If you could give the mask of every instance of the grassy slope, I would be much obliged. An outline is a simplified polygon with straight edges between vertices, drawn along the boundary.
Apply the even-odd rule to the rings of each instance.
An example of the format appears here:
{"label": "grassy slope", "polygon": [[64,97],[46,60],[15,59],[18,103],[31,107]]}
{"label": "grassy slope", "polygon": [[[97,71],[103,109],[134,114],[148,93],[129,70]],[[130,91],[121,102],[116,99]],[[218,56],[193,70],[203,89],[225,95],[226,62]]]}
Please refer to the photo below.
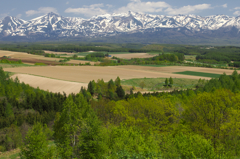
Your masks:
{"label": "grassy slope", "polygon": [[19,67],[26,67],[33,66],[35,65],[23,64],[10,64],[4,63],[0,63],[0,67],[4,68],[8,68]]}
{"label": "grassy slope", "polygon": [[4,152],[1,154],[0,155],[0,159],[15,159],[19,158],[20,149],[15,149],[15,150]]}
{"label": "grassy slope", "polygon": [[[145,85],[144,89],[149,90],[163,90],[166,88],[163,86],[165,83],[166,78],[138,78],[136,79],[122,80],[121,83],[122,85],[126,85],[131,86],[140,87],[140,83],[143,81],[144,82],[146,86]],[[172,89],[182,89],[193,88],[198,82],[198,80],[194,79],[189,79],[173,78],[174,84]]]}

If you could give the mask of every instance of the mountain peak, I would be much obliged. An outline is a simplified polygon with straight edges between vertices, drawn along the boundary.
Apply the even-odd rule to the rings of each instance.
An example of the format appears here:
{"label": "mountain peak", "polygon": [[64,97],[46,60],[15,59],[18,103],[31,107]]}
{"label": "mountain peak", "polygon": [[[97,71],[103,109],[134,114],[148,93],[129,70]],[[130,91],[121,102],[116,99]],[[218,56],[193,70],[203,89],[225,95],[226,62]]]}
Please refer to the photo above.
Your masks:
{"label": "mountain peak", "polygon": [[61,16],[59,14],[52,12],[50,12],[46,15],[51,16]]}
{"label": "mountain peak", "polygon": [[[239,17],[230,17],[222,15],[220,16],[215,15],[215,16],[202,17],[197,15],[177,15],[173,16],[157,15],[147,14],[139,12],[129,11],[122,13],[116,13],[93,16],[93,17],[89,19],[85,19],[70,17],[67,18],[63,17],[57,13],[51,12],[44,15],[31,20],[27,22],[17,18],[9,16],[5,17],[4,20],[0,21],[0,38],[3,33],[7,32],[6,36],[11,36],[24,35],[28,37],[37,35],[40,37],[79,37],[102,36],[113,36],[127,33],[129,34],[134,33],[149,33],[158,32],[166,34],[163,30],[167,29],[173,34],[177,33],[177,36],[181,34],[185,36],[192,35],[204,34],[213,31],[222,30],[234,27],[240,30],[240,22]],[[228,34],[228,31],[225,32],[222,35]],[[234,32],[232,35],[236,33]]]}

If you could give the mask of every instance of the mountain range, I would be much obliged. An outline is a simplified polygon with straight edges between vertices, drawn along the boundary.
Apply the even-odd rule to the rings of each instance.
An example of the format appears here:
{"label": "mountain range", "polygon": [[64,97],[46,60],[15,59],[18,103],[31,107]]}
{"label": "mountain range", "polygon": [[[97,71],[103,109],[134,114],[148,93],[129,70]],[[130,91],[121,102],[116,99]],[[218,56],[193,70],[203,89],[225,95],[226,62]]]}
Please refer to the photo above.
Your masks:
{"label": "mountain range", "polygon": [[112,38],[119,39],[131,39],[156,42],[163,41],[175,41],[180,43],[186,41],[200,41],[219,40],[224,41],[233,40],[237,43],[240,39],[240,16],[236,17],[232,17],[225,15],[216,15],[204,17],[196,15],[178,15],[172,16],[145,14],[139,13],[128,11],[130,12],[115,14],[117,13],[94,16],[89,19],[85,19],[77,17],[64,17],[52,12],[34,19],[27,21],[10,16],[5,17],[4,19],[0,21],[0,40],[11,40],[16,41],[27,40],[32,41],[66,39],[83,39],[87,38],[96,39]]}

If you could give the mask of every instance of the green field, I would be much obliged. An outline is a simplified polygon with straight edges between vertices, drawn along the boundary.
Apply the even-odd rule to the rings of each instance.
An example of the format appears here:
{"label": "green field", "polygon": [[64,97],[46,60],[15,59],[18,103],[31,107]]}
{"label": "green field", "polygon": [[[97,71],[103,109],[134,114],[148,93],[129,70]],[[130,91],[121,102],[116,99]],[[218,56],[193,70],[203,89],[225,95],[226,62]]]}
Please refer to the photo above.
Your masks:
{"label": "green field", "polygon": [[138,66],[143,66],[156,67],[166,67],[170,65],[158,65],[150,64],[148,65],[140,65]]}
{"label": "green field", "polygon": [[198,76],[205,77],[218,78],[222,75],[220,74],[207,73],[201,72],[187,71],[183,71],[185,72],[175,72],[175,74],[180,74],[187,75]]}
{"label": "green field", "polygon": [[[92,53],[102,53],[106,54],[107,53],[112,55],[117,54],[128,54],[131,52],[106,52],[100,51],[97,51],[93,52],[85,52],[73,53],[72,57],[74,54],[75,54],[79,56],[85,56]],[[133,52],[133,54],[134,54],[134,53]]]}
{"label": "green field", "polygon": [[[121,83],[123,85],[127,85],[137,87],[141,87],[140,84],[142,82],[146,83],[144,89],[149,90],[164,90],[165,88],[164,86],[166,78],[135,78],[137,79],[122,80]],[[198,82],[198,80],[194,79],[187,79],[177,78],[173,78],[173,82],[174,82],[172,89],[181,89],[194,88],[195,86]]]}
{"label": "green field", "polygon": [[196,55],[183,55],[185,56],[185,60],[190,60],[195,61],[196,59]]}
{"label": "green field", "polygon": [[5,63],[7,64],[3,63],[0,63],[0,67],[4,68],[8,68],[19,67],[26,67],[33,66],[35,65],[23,64],[9,64]]}

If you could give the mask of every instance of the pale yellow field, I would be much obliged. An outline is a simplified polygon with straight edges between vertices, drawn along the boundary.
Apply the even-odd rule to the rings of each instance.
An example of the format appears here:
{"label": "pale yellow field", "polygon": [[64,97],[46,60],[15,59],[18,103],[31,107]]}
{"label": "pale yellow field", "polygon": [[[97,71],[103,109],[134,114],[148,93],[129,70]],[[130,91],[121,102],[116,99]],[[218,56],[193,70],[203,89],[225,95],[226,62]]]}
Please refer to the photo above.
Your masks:
{"label": "pale yellow field", "polygon": [[[178,66],[178,70],[170,67],[152,68],[154,67],[142,67],[142,69],[138,68],[139,67],[127,66],[111,66],[107,67],[93,66],[47,66],[45,67],[32,67],[10,68],[4,68],[5,71],[13,72],[17,73],[30,74],[48,77],[56,79],[58,79],[70,81],[82,82],[87,83],[91,80],[95,80],[102,79],[105,81],[109,81],[110,79],[114,79],[118,76],[122,79],[142,78],[146,77],[147,78],[156,78],[160,77],[167,78],[171,77],[174,78],[183,78],[194,79],[198,79],[201,77],[187,75],[174,74],[171,72],[177,72],[183,70],[187,70],[188,68],[189,67],[184,67],[180,70]],[[206,77],[202,77],[202,78],[207,79],[211,79]],[[217,72],[221,72],[220,71],[224,72],[224,70],[220,70]],[[156,69],[164,69],[161,71]]]}
{"label": "pale yellow field", "polygon": [[59,58],[52,58],[36,55],[34,55],[26,53],[20,52],[16,52],[10,51],[0,50],[0,57],[5,56],[10,56],[11,58],[20,59],[37,59],[41,60],[54,61],[59,61]]}
{"label": "pale yellow field", "polygon": [[93,62],[89,61],[77,60],[69,60],[71,61],[67,61],[66,63],[71,64],[77,64],[82,63],[80,64],[90,63],[92,65],[101,63],[99,62]]}
{"label": "pale yellow field", "polygon": [[[196,67],[174,66],[164,67],[159,67],[137,66],[110,66],[106,67],[98,66],[47,66],[45,67],[30,67],[8,68],[4,68],[4,71],[14,72],[18,74],[13,76],[14,77],[18,76],[20,80],[34,87],[38,87],[41,89],[48,90],[54,92],[58,92],[75,93],[79,92],[81,86],[87,87],[87,83],[91,80],[95,80],[102,79],[105,81],[109,81],[111,79],[116,79],[118,75],[121,79],[144,78],[170,78],[168,77],[176,78],[199,79],[199,78],[206,79],[210,79],[212,78],[187,75],[175,74],[173,72],[191,71],[211,73],[221,74],[225,72],[228,74],[232,74],[233,70],[219,69],[208,68]],[[32,76],[36,74],[38,76]]]}
{"label": "pale yellow field", "polygon": [[61,55],[61,54],[74,55],[74,53],[64,52],[56,52],[52,51],[44,50],[45,53],[53,54],[57,54]]}
{"label": "pale yellow field", "polygon": [[[61,61],[61,58],[54,58],[46,57],[38,55],[34,55],[26,53],[20,52],[16,52],[8,51],[0,50],[0,57],[6,56],[10,56],[12,58],[25,60],[23,59],[35,60],[33,59],[41,60],[52,61],[59,62],[60,59]],[[80,64],[78,63],[84,64],[90,61],[71,60],[65,63],[72,64]],[[91,65],[93,65],[97,62],[90,62]]]}
{"label": "pale yellow field", "polygon": [[79,93],[79,92],[82,86],[83,87],[87,88],[88,83],[81,83],[65,81],[61,80],[51,79],[49,78],[36,76],[24,74],[16,74],[11,77],[14,79],[17,77],[19,78],[20,82],[23,82],[35,88],[39,87],[39,88],[44,90],[47,91],[54,92],[59,93],[57,92],[63,93],[64,91],[67,95],[73,93]]}
{"label": "pale yellow field", "polygon": [[126,59],[137,58],[150,58],[155,56],[157,55],[154,55],[146,53],[131,53],[127,54],[109,54],[113,56],[112,57],[114,56],[120,58]]}

